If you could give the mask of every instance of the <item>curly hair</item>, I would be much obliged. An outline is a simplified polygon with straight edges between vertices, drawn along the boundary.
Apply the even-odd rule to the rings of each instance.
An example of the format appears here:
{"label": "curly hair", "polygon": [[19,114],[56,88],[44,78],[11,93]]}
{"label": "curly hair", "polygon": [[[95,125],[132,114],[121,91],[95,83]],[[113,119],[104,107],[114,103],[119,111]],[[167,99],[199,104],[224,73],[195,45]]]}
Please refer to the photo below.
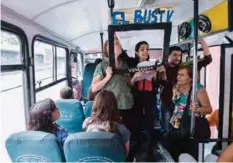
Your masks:
{"label": "curly hair", "polygon": [[41,101],[40,101],[33,105],[30,110],[29,121],[27,129],[30,130],[38,131],[42,131],[52,133],[54,133],[55,127],[55,126],[53,123],[52,117],[52,113],[57,109],[55,103],[50,99],[46,99]]}

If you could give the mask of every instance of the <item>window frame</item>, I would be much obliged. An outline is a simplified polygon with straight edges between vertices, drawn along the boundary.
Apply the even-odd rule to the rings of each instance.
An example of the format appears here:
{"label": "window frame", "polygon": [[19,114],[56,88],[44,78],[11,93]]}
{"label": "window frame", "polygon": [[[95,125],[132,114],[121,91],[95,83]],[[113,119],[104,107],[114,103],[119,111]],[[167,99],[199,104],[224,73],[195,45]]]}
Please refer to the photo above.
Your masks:
{"label": "window frame", "polygon": [[21,51],[20,51],[22,59],[21,58],[22,62],[23,63],[19,64],[1,65],[1,72],[3,72],[22,71],[23,77],[22,75],[23,81],[23,85],[22,83],[24,100],[23,102],[24,104],[25,120],[26,124],[24,125],[27,125],[29,117],[29,111],[30,107],[33,103],[33,99],[32,96],[30,96],[33,89],[32,90],[32,85],[31,81],[32,77],[30,74],[30,65],[29,44],[27,36],[23,29],[15,25],[9,23],[5,21],[1,20],[1,30],[4,31],[14,34],[18,37],[21,43]]}
{"label": "window frame", "polygon": [[[48,38],[41,35],[35,35],[33,38],[32,43],[32,47],[31,45],[32,51],[32,56],[33,64],[32,68],[33,80],[34,98],[36,102],[36,93],[37,93],[55,85],[64,81],[67,80],[67,85],[71,87],[72,87],[71,80],[71,70],[70,59],[69,50],[67,46],[63,44]],[[53,72],[53,79],[54,81],[46,85],[42,86],[38,88],[35,88],[35,71],[34,56],[35,58],[34,50],[35,50],[34,46],[36,41],[40,41],[40,42],[48,44],[53,46],[54,52],[54,56],[53,61],[54,59]],[[56,47],[64,48],[66,53],[66,77],[61,79],[57,80],[57,49]]]}

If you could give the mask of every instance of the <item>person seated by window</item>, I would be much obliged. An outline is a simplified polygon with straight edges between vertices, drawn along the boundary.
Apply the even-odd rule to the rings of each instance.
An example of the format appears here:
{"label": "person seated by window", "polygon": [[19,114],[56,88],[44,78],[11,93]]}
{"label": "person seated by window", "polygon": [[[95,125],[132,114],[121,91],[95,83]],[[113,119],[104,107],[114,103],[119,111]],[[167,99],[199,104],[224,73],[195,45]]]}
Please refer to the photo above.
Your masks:
{"label": "person seated by window", "polygon": [[95,60],[95,64],[97,65],[103,61],[101,60],[103,59],[99,58]]}
{"label": "person seated by window", "polygon": [[64,143],[68,135],[68,132],[63,128],[55,123],[55,122],[58,118],[59,120],[60,114],[53,100],[49,99],[45,99],[36,103],[31,107],[29,117],[29,122],[27,128],[29,130],[37,131],[41,131],[53,134],[57,137],[58,142],[63,146]]}
{"label": "person seated by window", "polygon": [[60,90],[60,98],[63,99],[73,99],[73,91],[70,87],[66,86],[64,87]]}
{"label": "person seated by window", "polygon": [[100,131],[109,132],[113,133],[118,134],[122,137],[125,147],[127,155],[129,151],[129,146],[130,134],[129,130],[121,123],[121,119],[117,108],[117,101],[114,95],[111,91],[103,90],[98,93],[95,99],[93,106],[93,110],[91,116],[85,120],[83,124],[83,128],[85,131],[92,132],[96,132]]}

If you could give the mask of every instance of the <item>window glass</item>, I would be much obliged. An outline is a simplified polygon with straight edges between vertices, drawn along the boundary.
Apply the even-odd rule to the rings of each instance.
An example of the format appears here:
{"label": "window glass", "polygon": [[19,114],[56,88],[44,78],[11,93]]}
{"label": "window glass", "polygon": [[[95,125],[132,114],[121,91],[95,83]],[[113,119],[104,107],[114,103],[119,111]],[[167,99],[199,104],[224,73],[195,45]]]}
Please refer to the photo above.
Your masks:
{"label": "window glass", "polygon": [[21,52],[21,43],[19,37],[16,35],[8,32],[2,31],[1,32],[1,65],[9,65],[18,64],[22,64],[21,57],[22,57]]}
{"label": "window glass", "polygon": [[[2,115],[1,120],[3,124],[2,127],[1,136],[4,143],[6,140],[11,134],[25,130],[26,128],[25,108],[24,104],[23,77],[23,70],[18,70],[20,71],[0,72],[0,106]],[[22,55],[21,46],[22,48],[22,43],[17,35],[1,30],[1,47],[0,45],[1,52],[1,65],[9,65],[22,64],[21,59]],[[10,162],[10,159],[7,153],[6,148],[3,148],[1,155],[4,161],[2,162]]]}
{"label": "window glass", "polygon": [[54,50],[52,45],[39,41],[35,41],[34,45],[34,49],[35,71],[35,80],[36,88],[47,85],[48,84],[53,82],[54,80],[54,58]]}
{"label": "window glass", "polygon": [[66,77],[66,50],[64,48],[56,47],[57,49],[57,80],[61,79]]}
{"label": "window glass", "polygon": [[77,78],[80,82],[83,78],[83,56],[79,53],[78,52],[77,59]]}
{"label": "window glass", "polygon": [[85,65],[89,63],[94,63],[96,59],[101,58],[102,60],[102,53],[86,53],[85,56]]}
{"label": "window glass", "polygon": [[67,85],[66,84],[67,81],[64,81],[60,83],[48,88],[37,93],[36,94],[36,100],[37,102],[42,100],[46,98],[52,98],[50,99],[54,100],[60,99],[60,92],[61,88],[62,88]]}

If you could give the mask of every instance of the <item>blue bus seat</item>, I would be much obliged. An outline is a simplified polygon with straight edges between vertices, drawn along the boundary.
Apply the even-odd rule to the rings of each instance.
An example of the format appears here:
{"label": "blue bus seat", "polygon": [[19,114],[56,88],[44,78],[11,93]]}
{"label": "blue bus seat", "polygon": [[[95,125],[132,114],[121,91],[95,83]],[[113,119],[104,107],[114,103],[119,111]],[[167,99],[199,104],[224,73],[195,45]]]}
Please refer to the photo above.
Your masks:
{"label": "blue bus seat", "polygon": [[14,162],[61,162],[65,161],[64,156],[62,149],[59,145],[59,144],[55,135],[49,133],[38,131],[22,131],[24,132],[20,132],[10,135],[7,139],[5,145],[8,153],[13,163]]}
{"label": "blue bus seat", "polygon": [[94,63],[88,63],[85,67],[83,76],[82,85],[82,99],[86,100],[88,99],[88,95],[89,89],[91,85],[93,78],[94,72],[97,65]]}
{"label": "blue bus seat", "polygon": [[68,131],[70,133],[74,133],[83,131],[82,130],[82,125],[85,118],[82,105],[78,100],[74,99],[61,99],[55,101],[56,105],[59,110],[60,114],[60,118],[55,122],[58,124]]}
{"label": "blue bus seat", "polygon": [[64,151],[67,163],[68,162],[124,162],[126,159],[125,150],[123,142],[120,136],[117,135],[112,133],[104,132],[80,132],[82,133],[73,134],[69,136],[65,142],[64,147]]}
{"label": "blue bus seat", "polygon": [[85,118],[87,118],[91,116],[93,104],[93,101],[88,101],[85,106],[84,112]]}

